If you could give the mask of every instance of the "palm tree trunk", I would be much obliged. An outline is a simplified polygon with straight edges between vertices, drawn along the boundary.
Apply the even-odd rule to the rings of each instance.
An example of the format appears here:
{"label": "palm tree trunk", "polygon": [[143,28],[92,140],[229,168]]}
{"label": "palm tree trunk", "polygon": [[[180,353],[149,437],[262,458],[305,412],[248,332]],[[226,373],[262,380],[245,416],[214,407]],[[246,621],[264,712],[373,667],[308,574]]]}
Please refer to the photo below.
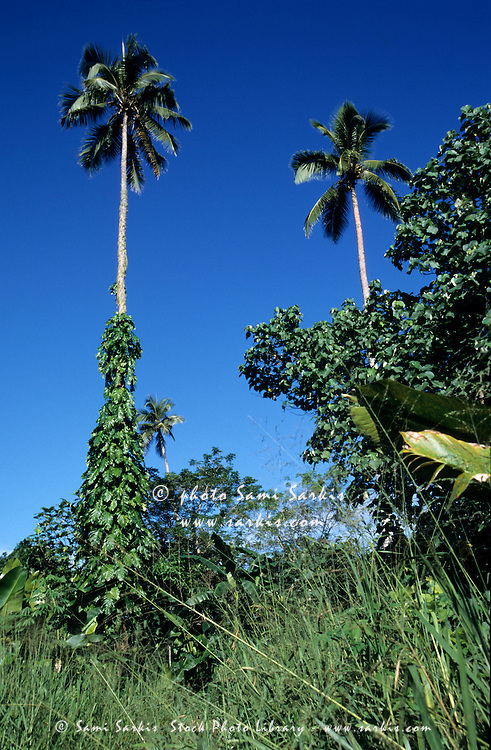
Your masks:
{"label": "palm tree trunk", "polygon": [[170,473],[169,467],[166,454],[165,447],[163,447],[162,456],[164,460],[165,465],[167,474]]}
{"label": "palm tree trunk", "polygon": [[[354,217],[357,237],[357,241],[359,268],[363,297],[363,306],[366,307],[366,304],[369,297],[369,289],[365,258],[363,237],[358,202],[355,188],[353,185],[350,189],[352,200]],[[369,366],[372,368],[376,367],[376,361],[369,351],[368,358]]]}
{"label": "palm tree trunk", "polygon": [[126,175],[127,155],[128,121],[128,116],[125,111],[123,118],[122,133],[121,164],[121,191],[119,215],[118,244],[117,293],[118,314],[126,313],[126,299],[125,278],[127,265],[126,242],[126,222],[128,206],[127,173]]}
{"label": "palm tree trunk", "polygon": [[369,296],[369,288],[366,267],[362,229],[358,203],[355,187],[353,185],[350,189],[352,200],[354,218],[356,230],[359,268],[363,297],[363,305],[365,306]]}

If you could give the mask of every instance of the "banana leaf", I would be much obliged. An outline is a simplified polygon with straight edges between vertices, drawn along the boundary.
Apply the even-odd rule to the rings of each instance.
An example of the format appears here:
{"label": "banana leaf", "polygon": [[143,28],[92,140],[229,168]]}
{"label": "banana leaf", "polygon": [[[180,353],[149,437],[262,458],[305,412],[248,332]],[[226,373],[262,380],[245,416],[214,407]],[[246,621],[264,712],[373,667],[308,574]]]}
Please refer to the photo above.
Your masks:
{"label": "banana leaf", "polygon": [[405,443],[402,454],[409,458],[408,464],[417,470],[430,467],[437,467],[433,472],[428,485],[434,481],[443,468],[447,467],[457,471],[458,475],[453,481],[453,486],[450,498],[451,502],[461,495],[472,480],[483,483],[491,481],[491,447],[459,440],[449,435],[432,430],[427,430],[420,432],[401,432]]}
{"label": "banana leaf", "polygon": [[0,614],[4,615],[21,611],[24,592],[24,587],[27,577],[28,572],[17,559],[12,559],[7,562],[2,571],[0,579]]}
{"label": "banana leaf", "polygon": [[358,387],[355,393],[347,395],[352,404],[351,415],[358,431],[380,449],[389,445],[396,446],[400,445],[400,433],[407,431],[415,431],[436,430],[460,440],[490,445],[491,441],[491,409],[486,406],[468,401],[462,398],[429,393],[417,390],[392,380],[381,380]]}
{"label": "banana leaf", "polygon": [[[472,480],[483,484],[490,481],[491,467],[491,409],[485,405],[473,403],[464,399],[419,391],[392,380],[381,380],[356,388],[356,394],[347,395],[351,402],[351,416],[358,431],[371,442],[381,452],[396,448],[406,460],[408,465],[422,475],[429,486],[445,468],[445,479],[453,481],[450,502],[462,494]],[[405,442],[401,447],[401,437]]]}

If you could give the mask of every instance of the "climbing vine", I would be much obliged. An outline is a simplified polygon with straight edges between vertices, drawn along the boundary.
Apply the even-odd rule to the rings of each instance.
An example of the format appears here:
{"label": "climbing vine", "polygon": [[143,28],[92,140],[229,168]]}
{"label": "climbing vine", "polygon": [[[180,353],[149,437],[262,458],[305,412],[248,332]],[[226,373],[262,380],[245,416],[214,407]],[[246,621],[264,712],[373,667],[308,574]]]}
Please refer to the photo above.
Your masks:
{"label": "climbing vine", "polygon": [[142,449],[137,432],[137,416],[133,394],[136,381],[135,364],[141,355],[141,347],[131,317],[125,314],[116,314],[107,322],[101,345],[97,354],[100,371],[105,378],[104,403],[90,439],[86,471],[82,477],[83,483],[78,493],[80,499],[76,512],[75,530],[78,543],[77,558],[80,567],[84,590],[90,592],[91,605],[99,606],[107,613],[124,606],[124,597],[138,589],[138,572],[150,561],[153,539],[141,520],[141,513],[148,499],[148,477],[144,466]]}

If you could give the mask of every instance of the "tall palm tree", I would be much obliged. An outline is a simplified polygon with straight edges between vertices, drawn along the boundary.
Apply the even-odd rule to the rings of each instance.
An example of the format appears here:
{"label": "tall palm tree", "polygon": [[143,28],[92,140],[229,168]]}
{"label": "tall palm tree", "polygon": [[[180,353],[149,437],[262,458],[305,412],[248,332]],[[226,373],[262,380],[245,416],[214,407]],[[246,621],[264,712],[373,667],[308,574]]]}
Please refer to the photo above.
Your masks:
{"label": "tall palm tree", "polygon": [[334,116],[330,129],[311,119],[311,124],[323,135],[329,138],[335,148],[329,153],[322,151],[304,151],[295,153],[290,164],[295,173],[295,182],[300,183],[333,175],[339,178],[319,199],[306,218],[304,228],[307,237],[316,222],[321,218],[327,238],[337,242],[348,224],[349,197],[351,198],[357,238],[358,258],[364,306],[369,295],[363,239],[356,185],[361,182],[368,200],[374,209],[394,221],[399,220],[399,204],[397,196],[383,177],[387,177],[407,183],[412,177],[410,170],[396,159],[380,160],[369,159],[370,148],[377,134],[390,128],[389,119],[371,112],[361,115],[351,102],[345,102]]}
{"label": "tall palm tree", "polygon": [[172,76],[158,69],[156,60],[137,40],[135,35],[129,35],[123,44],[121,56],[115,56],[91,44],[85,46],[79,68],[82,79],[81,88],[68,86],[61,98],[61,123],[64,128],[92,125],[86,136],[79,154],[79,164],[91,173],[99,170],[103,163],[111,161],[120,155],[121,173],[121,190],[118,238],[118,265],[116,291],[119,314],[126,313],[125,277],[127,265],[126,244],[126,221],[128,206],[127,187],[139,192],[144,184],[143,161],[150,166],[156,178],[165,170],[168,161],[155,149],[154,140],[176,156],[179,144],[163,125],[168,123],[191,130],[191,123],[181,115],[170,83]]}
{"label": "tall palm tree", "polygon": [[172,430],[174,425],[184,422],[184,418],[178,415],[174,415],[167,413],[173,408],[174,403],[167,399],[162,400],[159,402],[151,396],[148,396],[143,409],[139,410],[139,430],[142,437],[142,445],[146,454],[153,440],[155,440],[155,446],[157,454],[164,460],[167,474],[169,470],[165,446],[165,436],[170,436],[175,440]]}

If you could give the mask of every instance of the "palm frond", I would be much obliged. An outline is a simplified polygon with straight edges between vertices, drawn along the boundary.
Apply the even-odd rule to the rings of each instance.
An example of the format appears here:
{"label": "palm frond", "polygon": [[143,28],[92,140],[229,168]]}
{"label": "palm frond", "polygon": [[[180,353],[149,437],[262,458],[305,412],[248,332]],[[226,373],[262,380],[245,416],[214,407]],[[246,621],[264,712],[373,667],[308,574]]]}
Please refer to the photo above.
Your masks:
{"label": "palm frond", "polygon": [[145,182],[145,178],[140,157],[138,148],[134,138],[131,133],[128,134],[127,151],[127,155],[126,170],[127,182],[130,188],[136,192],[140,193]]}
{"label": "palm frond", "polygon": [[68,85],[61,95],[59,101],[62,117],[62,121],[67,118],[72,108],[79,100],[83,100],[85,95],[84,91],[72,85]]}
{"label": "palm frond", "polygon": [[352,148],[352,139],[353,119],[360,116],[352,102],[346,101],[334,116],[332,120],[331,129],[335,137],[339,154],[344,150]]}
{"label": "palm frond", "polygon": [[327,201],[322,211],[322,223],[325,236],[336,243],[339,239],[348,225],[349,207],[349,191],[344,182],[340,181],[337,185],[335,198],[331,200]]}
{"label": "palm frond", "polygon": [[135,136],[140,153],[146,162],[152,169],[156,178],[159,178],[161,172],[165,171],[167,163],[166,159],[155,149],[150,135],[142,125],[136,125]]}
{"label": "palm frond", "polygon": [[336,242],[338,240],[348,221],[348,192],[341,182],[339,182],[327,190],[316,203],[309,213],[305,221],[304,227],[306,236],[309,236],[315,223],[322,218],[325,234]]}
{"label": "palm frond", "polygon": [[403,164],[394,159],[390,159],[386,160],[365,160],[363,163],[363,167],[367,170],[383,177],[387,177],[393,179],[406,183],[410,181],[412,177],[411,171]]}
{"label": "palm frond", "polygon": [[118,96],[119,94],[117,77],[113,74],[115,72],[102,67],[98,69],[94,67],[92,70],[93,75],[91,75],[84,80],[84,89],[88,96],[97,98],[106,97],[106,99],[112,96]]}
{"label": "palm frond", "polygon": [[335,147],[339,149],[339,145],[334,134],[320,122],[311,119],[310,122],[313,127],[318,130],[323,135],[327,136],[332,142]]}
{"label": "palm frond", "polygon": [[173,426],[180,423],[184,423],[186,421],[185,420],[182,416],[178,415],[168,415],[166,418],[167,423],[172,427]]}
{"label": "palm frond", "polygon": [[302,151],[296,153],[292,158],[290,166],[295,171],[295,183],[298,184],[314,179],[320,179],[336,171],[337,167],[337,159],[331,154],[321,151]]}
{"label": "palm frond", "polygon": [[159,118],[165,121],[170,122],[175,126],[183,127],[188,130],[192,129],[191,122],[180,114],[180,109],[169,83],[162,86],[152,83],[148,83],[145,87],[138,90],[138,103],[140,111],[145,113],[153,118]]}
{"label": "palm frond", "polygon": [[157,115],[161,119],[166,122],[170,122],[174,126],[178,126],[183,128],[187,130],[191,130],[192,128],[191,122],[188,119],[173,111],[164,107],[158,106],[154,106],[152,109],[151,114]]}
{"label": "palm frond", "polygon": [[160,123],[149,117],[143,119],[144,127],[151,133],[152,137],[159,141],[166,149],[175,155],[177,155],[179,148],[179,143]]}
{"label": "palm frond", "polygon": [[97,64],[102,64],[110,68],[114,67],[116,65],[117,59],[109,52],[91,43],[89,43],[84,47],[81,60],[79,64],[79,73],[82,78],[87,78],[92,67]]}
{"label": "palm frond", "polygon": [[61,125],[66,128],[77,126],[85,126],[96,121],[102,116],[107,105],[107,101],[98,101],[83,91],[73,86],[69,86],[62,95],[60,99]]}
{"label": "palm frond", "polygon": [[174,81],[175,80],[173,76],[163,71],[154,69],[155,70],[147,70],[139,76],[135,83],[135,89],[145,91],[155,84],[158,91],[162,90],[163,86],[168,85],[170,81]]}
{"label": "palm frond", "polygon": [[348,125],[347,140],[349,147],[347,151],[359,154],[363,151],[363,137],[365,126],[365,122],[362,116],[356,113],[352,118]]}
{"label": "palm frond", "polygon": [[157,67],[157,61],[148,51],[146,47],[140,44],[137,39],[136,35],[132,34],[127,37],[123,47],[123,54],[119,66],[122,78],[129,87],[134,88],[138,79],[143,72],[153,68]]}
{"label": "palm frond", "polygon": [[82,167],[91,173],[99,170],[104,162],[113,160],[121,151],[121,119],[117,116],[106,122],[92,127],[83,142],[79,155],[79,162]]}
{"label": "palm frond", "polygon": [[369,172],[363,172],[362,177],[365,194],[369,203],[375,211],[395,221],[399,221],[399,202],[395,193],[387,182],[377,175]]}
{"label": "palm frond", "polygon": [[140,56],[144,59],[146,68],[154,67],[158,67],[157,61],[148,51],[146,47],[139,42],[136,34],[132,33],[127,36],[124,45],[126,51],[125,56],[126,59],[130,57],[137,58]]}
{"label": "palm frond", "polygon": [[152,428],[141,429],[141,440],[143,449],[145,453],[147,452],[151,443],[154,434]]}
{"label": "palm frond", "polygon": [[360,149],[364,155],[367,155],[371,147],[376,136],[380,133],[391,128],[391,124],[389,118],[373,111],[368,111],[362,115],[364,122],[364,126],[362,140],[363,149]]}

